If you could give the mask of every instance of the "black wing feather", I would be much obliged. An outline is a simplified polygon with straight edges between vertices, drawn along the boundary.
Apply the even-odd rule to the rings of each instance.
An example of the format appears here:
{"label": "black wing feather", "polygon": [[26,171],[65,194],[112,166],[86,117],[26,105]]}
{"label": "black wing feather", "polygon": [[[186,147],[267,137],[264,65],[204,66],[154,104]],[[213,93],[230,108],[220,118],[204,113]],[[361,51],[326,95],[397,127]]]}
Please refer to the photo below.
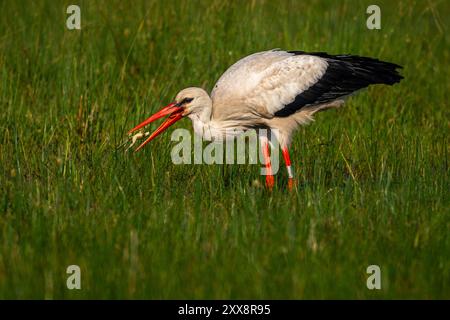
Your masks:
{"label": "black wing feather", "polygon": [[399,82],[403,78],[396,69],[403,67],[393,63],[381,61],[377,59],[352,55],[332,55],[322,52],[309,53],[301,51],[287,51],[296,55],[314,55],[326,59],[328,66],[323,76],[312,86],[295,97],[294,101],[288,104],[282,109],[273,114],[279,117],[286,117],[298,111],[305,106],[317,105],[331,102],[348,95],[358,90],[366,87],[372,84],[385,84],[392,85]]}

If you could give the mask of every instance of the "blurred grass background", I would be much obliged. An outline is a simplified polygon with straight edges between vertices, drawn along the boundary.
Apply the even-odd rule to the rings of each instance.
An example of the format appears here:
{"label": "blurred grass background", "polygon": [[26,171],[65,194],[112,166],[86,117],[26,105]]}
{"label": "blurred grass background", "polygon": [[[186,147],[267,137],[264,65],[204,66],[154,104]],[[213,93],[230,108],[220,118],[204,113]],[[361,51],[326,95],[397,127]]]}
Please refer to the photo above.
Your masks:
{"label": "blurred grass background", "polygon": [[[448,19],[450,6],[447,1],[380,1],[382,30],[366,29],[366,9],[372,1],[77,1],[81,9],[81,31],[66,29],[68,1],[18,1],[0,1],[0,298],[62,299],[71,298],[256,298],[276,299],[345,298],[450,298],[449,255],[449,54]],[[286,175],[282,169],[276,178],[278,186],[272,193],[254,185],[254,179],[262,181],[258,166],[172,165],[170,157],[170,134],[165,134],[137,155],[115,150],[128,129],[169,101],[185,86],[202,86],[209,91],[226,68],[244,55],[273,48],[367,55],[403,65],[405,79],[398,85],[372,87],[347,101],[345,108],[317,115],[317,121],[296,134],[291,155],[300,184],[296,192],[285,191]],[[366,289],[366,268],[373,263],[382,267],[382,291]],[[81,290],[67,290],[65,269],[72,263],[81,266]],[[175,126],[192,128],[186,119]]]}

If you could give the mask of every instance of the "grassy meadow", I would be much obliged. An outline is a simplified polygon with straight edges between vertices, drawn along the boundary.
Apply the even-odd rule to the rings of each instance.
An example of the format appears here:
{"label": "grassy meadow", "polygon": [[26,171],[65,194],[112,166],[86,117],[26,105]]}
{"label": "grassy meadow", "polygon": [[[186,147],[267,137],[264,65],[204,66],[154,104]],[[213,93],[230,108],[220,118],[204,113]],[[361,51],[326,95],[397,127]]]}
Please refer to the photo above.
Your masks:
{"label": "grassy meadow", "polygon": [[[168,299],[398,299],[450,299],[449,70],[449,1],[377,1],[381,9],[381,30],[366,29],[366,9],[373,1],[94,1],[80,0],[81,30],[66,29],[67,7],[75,1],[0,1],[0,299]],[[374,86],[349,99],[343,108],[318,114],[314,123],[298,130],[290,153],[299,183],[293,192],[286,191],[286,171],[281,167],[273,192],[265,191],[259,165],[172,165],[170,136],[167,132],[136,154],[117,149],[129,129],[170,101],[183,87],[200,86],[210,91],[218,77],[237,59],[252,53],[273,48],[367,55],[403,65],[404,81],[394,86]],[[81,290],[66,289],[66,267],[73,264],[81,267]],[[382,290],[368,290],[366,267],[373,264],[381,267]],[[192,128],[190,120],[184,120],[170,128]]]}

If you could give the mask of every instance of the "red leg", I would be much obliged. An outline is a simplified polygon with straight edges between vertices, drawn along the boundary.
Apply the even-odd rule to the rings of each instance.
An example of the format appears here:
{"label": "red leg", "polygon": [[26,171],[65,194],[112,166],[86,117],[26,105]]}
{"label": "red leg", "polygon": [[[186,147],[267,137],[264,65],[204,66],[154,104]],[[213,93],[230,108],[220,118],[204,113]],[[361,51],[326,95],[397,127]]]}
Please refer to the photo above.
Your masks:
{"label": "red leg", "polygon": [[270,150],[269,143],[265,139],[262,143],[262,149],[265,161],[266,171],[266,186],[270,189],[272,189],[274,185],[274,177],[273,177],[271,164],[270,157]]}
{"label": "red leg", "polygon": [[284,158],[286,167],[288,174],[288,188],[291,189],[294,187],[295,183],[293,171],[293,169],[291,165],[291,162],[289,152],[287,147],[286,147],[282,149],[282,153]]}

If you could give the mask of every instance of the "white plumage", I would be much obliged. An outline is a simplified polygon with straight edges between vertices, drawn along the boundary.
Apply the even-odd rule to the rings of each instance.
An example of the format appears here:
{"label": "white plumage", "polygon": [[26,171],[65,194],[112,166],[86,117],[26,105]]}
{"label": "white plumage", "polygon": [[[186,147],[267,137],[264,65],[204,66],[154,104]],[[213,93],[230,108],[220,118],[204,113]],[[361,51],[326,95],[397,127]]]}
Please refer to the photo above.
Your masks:
{"label": "white plumage", "polygon": [[268,113],[272,115],[294,100],[296,96],[300,94],[314,84],[324,74],[328,64],[325,60],[319,57],[307,55],[295,55],[284,51],[272,50],[250,55],[240,60],[233,65],[220,77],[211,94],[213,105],[225,105],[228,100],[240,100],[243,104],[256,106],[265,108]]}

